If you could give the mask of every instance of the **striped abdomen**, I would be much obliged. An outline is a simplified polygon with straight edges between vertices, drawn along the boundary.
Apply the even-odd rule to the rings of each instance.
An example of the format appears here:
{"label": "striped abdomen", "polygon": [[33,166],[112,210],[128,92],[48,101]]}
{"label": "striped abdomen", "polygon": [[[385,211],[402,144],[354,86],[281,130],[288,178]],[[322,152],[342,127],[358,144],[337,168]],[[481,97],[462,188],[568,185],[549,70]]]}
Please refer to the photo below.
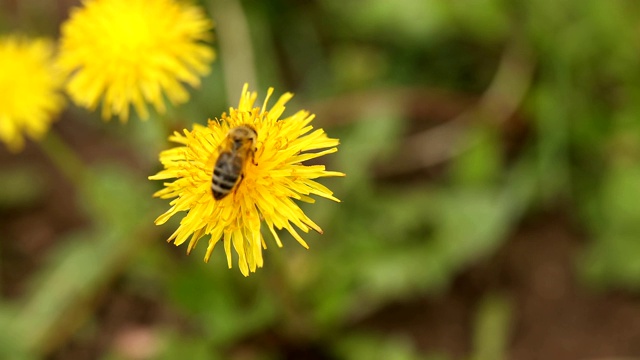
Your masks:
{"label": "striped abdomen", "polygon": [[214,167],[211,187],[213,196],[216,200],[220,200],[230,193],[239,180],[242,175],[243,162],[241,157],[235,155],[229,151],[221,152]]}

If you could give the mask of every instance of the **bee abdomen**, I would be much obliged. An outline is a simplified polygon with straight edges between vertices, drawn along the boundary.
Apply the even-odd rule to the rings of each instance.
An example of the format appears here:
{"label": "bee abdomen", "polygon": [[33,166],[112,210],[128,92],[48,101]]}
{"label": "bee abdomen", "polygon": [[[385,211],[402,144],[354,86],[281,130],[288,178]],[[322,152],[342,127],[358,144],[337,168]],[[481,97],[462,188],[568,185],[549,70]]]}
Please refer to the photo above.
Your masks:
{"label": "bee abdomen", "polygon": [[228,160],[233,155],[229,153],[222,153],[215,165],[213,173],[211,187],[213,195],[216,200],[220,200],[230,193],[230,192],[237,183],[240,169],[236,169]]}

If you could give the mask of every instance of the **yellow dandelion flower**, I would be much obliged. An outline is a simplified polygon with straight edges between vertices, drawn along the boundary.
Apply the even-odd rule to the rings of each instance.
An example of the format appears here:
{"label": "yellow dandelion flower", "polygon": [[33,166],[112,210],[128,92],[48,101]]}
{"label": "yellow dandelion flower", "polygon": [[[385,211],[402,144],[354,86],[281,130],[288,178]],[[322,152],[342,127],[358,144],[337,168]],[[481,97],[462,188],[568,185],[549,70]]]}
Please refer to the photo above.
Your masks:
{"label": "yellow dandelion flower", "polygon": [[64,99],[59,91],[62,84],[62,76],[54,70],[53,61],[53,45],[51,41],[44,39],[30,39],[19,36],[9,36],[0,39],[0,138],[11,151],[20,151],[24,145],[24,134],[34,139],[39,139],[45,134],[54,118],[61,110],[64,104]]}
{"label": "yellow dandelion flower", "polygon": [[[164,184],[164,188],[153,195],[163,199],[172,199],[171,208],[156,220],[157,225],[163,224],[170,218],[180,212],[186,212],[177,229],[168,240],[180,245],[190,238],[187,253],[191,251],[202,236],[209,235],[209,242],[204,261],[209,260],[215,245],[222,239],[227,257],[228,267],[232,267],[231,246],[236,250],[240,270],[245,277],[263,265],[262,249],[267,246],[260,232],[263,221],[279,246],[283,246],[275,229],[286,229],[304,248],[308,246],[293,225],[305,233],[312,229],[322,234],[321,228],[306,216],[294,200],[312,203],[316,201],[308,195],[315,195],[339,202],[328,188],[313,180],[320,177],[345,176],[342,172],[326,171],[324,165],[303,165],[304,161],[320,157],[337,151],[338,140],[329,138],[322,129],[314,130],[310,123],[315,116],[302,109],[291,116],[281,119],[286,104],[294,95],[290,93],[283,94],[271,109],[265,109],[273,89],[269,90],[262,107],[253,107],[258,94],[248,92],[248,85],[244,84],[238,109],[230,108],[229,114],[223,113],[220,119],[209,120],[208,126],[194,125],[192,131],[175,132],[169,139],[182,146],[163,151],[159,158],[165,169],[148,179],[155,180],[176,179]],[[212,191],[212,179],[214,168],[221,152],[225,151],[225,141],[231,130],[241,126],[249,127],[255,130],[256,136],[252,156],[244,157],[242,174],[227,196],[215,201]]]}
{"label": "yellow dandelion flower", "polygon": [[128,119],[131,104],[142,119],[148,119],[147,103],[152,104],[158,113],[165,113],[164,94],[174,105],[186,102],[189,96],[184,83],[196,88],[200,83],[200,78],[210,71],[210,63],[215,57],[214,51],[202,41],[211,41],[212,23],[199,7],[172,0],[85,0],[81,8],[74,8],[70,17],[62,26],[61,46],[58,64],[69,77],[66,89],[75,104],[94,110],[102,100],[102,115],[106,120],[117,114],[122,122]]}

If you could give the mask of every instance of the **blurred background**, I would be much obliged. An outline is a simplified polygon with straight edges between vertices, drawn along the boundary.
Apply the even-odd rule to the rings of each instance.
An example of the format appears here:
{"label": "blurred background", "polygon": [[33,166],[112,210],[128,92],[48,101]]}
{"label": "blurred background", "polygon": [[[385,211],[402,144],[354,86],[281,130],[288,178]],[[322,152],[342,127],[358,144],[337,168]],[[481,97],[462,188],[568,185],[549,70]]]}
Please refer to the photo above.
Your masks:
{"label": "blurred background", "polygon": [[[0,359],[427,359],[431,360],[640,359],[640,2],[633,0],[306,0],[199,0],[215,23],[217,61],[199,89],[191,89],[191,102],[172,109],[164,119],[102,122],[100,115],[69,105],[42,143],[29,142],[25,150],[15,155],[0,147]],[[343,201],[339,205],[323,199],[303,208],[326,232],[306,236],[310,251],[283,233],[284,248],[278,248],[268,234],[264,268],[245,279],[237,269],[228,270],[221,245],[207,265],[202,260],[206,247],[202,243],[192,254],[165,242],[179,219],[157,228],[152,221],[169,207],[168,202],[150,197],[162,184],[146,180],[159,169],[158,152],[171,146],[166,139],[170,132],[203,123],[236,105],[242,84],[248,81],[262,99],[268,87],[296,93],[288,111],[304,108],[318,114],[314,125],[341,139],[339,153],[323,158],[329,169],[346,172],[347,178],[321,180]],[[79,0],[0,0],[0,34],[19,32],[58,38],[60,24]],[[91,177],[73,177],[73,171],[89,173]]]}

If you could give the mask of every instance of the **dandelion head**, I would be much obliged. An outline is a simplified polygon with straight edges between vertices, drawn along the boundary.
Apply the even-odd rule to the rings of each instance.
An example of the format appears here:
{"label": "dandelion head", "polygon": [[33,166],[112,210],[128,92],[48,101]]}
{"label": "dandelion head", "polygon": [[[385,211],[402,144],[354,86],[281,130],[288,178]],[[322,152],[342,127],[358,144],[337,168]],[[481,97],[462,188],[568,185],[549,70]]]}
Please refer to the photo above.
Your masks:
{"label": "dandelion head", "polygon": [[[306,233],[310,230],[323,231],[300,208],[297,201],[312,203],[316,200],[310,196],[315,195],[335,201],[339,201],[329,189],[314,180],[321,177],[344,176],[343,173],[326,170],[324,165],[304,165],[305,161],[323,156],[337,151],[338,140],[329,138],[322,129],[314,129],[310,124],[315,116],[303,110],[285,118],[281,118],[287,102],[293,95],[287,92],[268,110],[267,102],[274,89],[269,90],[262,107],[254,106],[257,96],[244,85],[238,108],[232,108],[219,119],[209,120],[208,126],[194,125],[193,129],[174,133],[170,140],[180,145],[160,153],[160,160],[165,168],[149,179],[165,181],[164,187],[153,195],[163,199],[173,199],[170,204],[171,208],[155,221],[159,226],[178,213],[184,213],[181,223],[168,240],[180,245],[189,239],[187,252],[191,251],[202,237],[209,237],[205,258],[207,262],[219,240],[223,242],[229,268],[232,267],[232,247],[236,252],[240,271],[246,276],[263,265],[262,250],[267,248],[261,233],[263,223],[272,235],[277,245],[283,246],[276,230],[286,229],[303,247],[309,248],[298,231]],[[250,149],[247,157],[242,158],[241,174],[227,195],[218,200],[214,198],[212,187],[212,177],[221,154],[232,148],[231,154],[238,155],[232,144],[228,147],[230,131],[239,127],[255,131],[254,148]]]}
{"label": "dandelion head", "polygon": [[10,151],[18,151],[22,149],[25,141],[24,135],[36,139],[41,138],[49,128],[51,123],[64,106],[64,99],[59,90],[62,84],[62,76],[54,70],[53,61],[53,45],[51,41],[44,39],[31,39],[21,36],[14,35],[0,38],[0,141],[4,142]]}
{"label": "dandelion head", "polygon": [[149,116],[147,104],[152,104],[158,113],[164,113],[166,108],[164,97],[174,104],[185,103],[189,97],[185,84],[195,87],[199,86],[201,77],[209,73],[211,61],[215,58],[214,51],[205,42],[211,40],[212,23],[199,7],[174,0],[86,0],[80,8],[73,9],[70,18],[62,25],[60,52],[57,63],[69,78],[65,89],[75,103],[88,109],[95,110],[101,101],[103,118],[109,119],[116,114],[123,122],[128,119],[132,105],[141,119],[145,119]]}

